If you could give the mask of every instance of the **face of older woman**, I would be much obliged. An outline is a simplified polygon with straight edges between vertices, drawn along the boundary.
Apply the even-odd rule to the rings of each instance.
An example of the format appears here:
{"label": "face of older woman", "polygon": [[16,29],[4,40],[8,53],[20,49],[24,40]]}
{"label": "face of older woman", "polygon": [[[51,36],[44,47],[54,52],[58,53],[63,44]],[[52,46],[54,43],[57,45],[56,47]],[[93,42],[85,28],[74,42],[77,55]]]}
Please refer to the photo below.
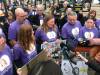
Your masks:
{"label": "face of older woman", "polygon": [[48,27],[53,28],[55,24],[55,19],[54,18],[50,19],[47,23]]}

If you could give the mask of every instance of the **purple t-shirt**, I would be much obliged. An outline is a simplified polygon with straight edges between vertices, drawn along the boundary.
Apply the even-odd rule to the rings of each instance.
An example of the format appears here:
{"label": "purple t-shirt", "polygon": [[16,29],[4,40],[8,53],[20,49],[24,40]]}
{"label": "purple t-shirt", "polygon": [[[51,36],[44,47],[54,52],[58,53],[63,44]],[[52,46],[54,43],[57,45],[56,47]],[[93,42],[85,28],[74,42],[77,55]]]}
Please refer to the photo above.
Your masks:
{"label": "purple t-shirt", "polygon": [[81,28],[80,32],[80,36],[78,37],[86,39],[98,38],[99,36],[99,32],[97,28],[96,27],[91,29],[89,29],[84,26],[84,27]]}
{"label": "purple t-shirt", "polygon": [[4,49],[1,51],[0,49],[0,75],[13,75],[13,71],[12,60],[13,60],[12,57],[11,51],[9,47],[6,45],[5,45]]}
{"label": "purple t-shirt", "polygon": [[35,34],[36,40],[39,39],[40,39],[44,42],[45,41],[51,42],[49,41],[55,41],[57,38],[59,33],[58,30],[58,28],[55,32],[53,29],[49,29],[47,33],[42,30],[43,29],[38,28]]}
{"label": "purple t-shirt", "polygon": [[68,39],[74,38],[78,38],[79,36],[79,32],[81,27],[82,27],[80,22],[79,21],[75,21],[77,22],[73,25],[72,25],[69,23],[67,21],[66,25],[65,23],[62,29],[62,37]]}
{"label": "purple t-shirt", "polygon": [[29,51],[28,52],[28,49],[26,53],[23,48],[17,43],[18,44],[15,44],[14,48],[13,46],[14,52],[14,60],[19,60],[19,58],[21,63],[22,63],[21,67],[22,66],[28,62],[30,60],[36,56],[37,54],[36,48],[34,47],[35,48]]}
{"label": "purple t-shirt", "polygon": [[[15,21],[11,23],[8,31],[8,39],[11,40],[16,40],[17,42],[17,34],[19,30],[21,24],[17,21]],[[28,20],[26,20],[22,23],[25,24],[23,23],[27,24],[30,24]]]}
{"label": "purple t-shirt", "polygon": [[98,18],[95,22],[96,27],[100,30],[100,20]]}

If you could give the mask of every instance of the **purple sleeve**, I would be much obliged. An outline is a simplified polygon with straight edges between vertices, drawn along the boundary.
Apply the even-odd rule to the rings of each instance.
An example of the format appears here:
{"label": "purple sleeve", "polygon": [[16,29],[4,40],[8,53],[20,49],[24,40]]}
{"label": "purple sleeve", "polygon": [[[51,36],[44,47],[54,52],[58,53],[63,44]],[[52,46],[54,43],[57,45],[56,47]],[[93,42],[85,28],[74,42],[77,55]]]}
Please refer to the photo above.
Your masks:
{"label": "purple sleeve", "polygon": [[77,21],[77,26],[78,24],[80,29],[82,27],[82,23],[81,25],[80,21]]}
{"label": "purple sleeve", "polygon": [[21,55],[21,51],[19,47],[17,46],[19,45],[15,45],[13,48],[14,60],[16,60],[20,59]]}
{"label": "purple sleeve", "polygon": [[79,34],[79,38],[83,38],[84,36],[83,32],[83,28],[84,27],[80,28]]}
{"label": "purple sleeve", "polygon": [[96,34],[95,38],[99,38],[100,33],[98,29],[96,27],[96,29],[95,36]]}
{"label": "purple sleeve", "polygon": [[61,36],[62,34],[62,38],[67,38],[67,30],[65,24],[62,29]]}
{"label": "purple sleeve", "polygon": [[12,24],[9,28],[8,33],[8,39],[11,40],[16,40],[16,30],[17,29],[13,28]]}
{"label": "purple sleeve", "polygon": [[41,34],[41,30],[39,29],[37,29],[35,33],[35,37],[37,41],[38,39],[39,37],[40,39]]}

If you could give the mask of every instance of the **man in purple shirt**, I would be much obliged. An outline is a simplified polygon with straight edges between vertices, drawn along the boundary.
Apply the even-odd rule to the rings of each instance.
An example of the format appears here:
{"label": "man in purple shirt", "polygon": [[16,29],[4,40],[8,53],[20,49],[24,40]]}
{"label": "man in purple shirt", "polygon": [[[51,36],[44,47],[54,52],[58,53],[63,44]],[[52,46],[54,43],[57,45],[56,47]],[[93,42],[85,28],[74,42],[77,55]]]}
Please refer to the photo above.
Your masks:
{"label": "man in purple shirt", "polygon": [[68,38],[69,39],[74,38],[78,38],[80,29],[82,27],[80,22],[78,21],[77,20],[77,14],[74,12],[72,12],[68,14],[68,22],[66,23],[65,24],[62,29],[62,37],[67,39]]}
{"label": "man in purple shirt", "polygon": [[64,24],[64,26],[62,28],[62,37],[63,39],[67,39],[71,41],[73,47],[77,47],[76,46],[78,42],[77,40],[79,36],[79,32],[81,27],[82,27],[80,22],[78,21],[77,20],[77,14],[75,12],[72,12],[68,13],[68,22]]}
{"label": "man in purple shirt", "polygon": [[13,68],[12,64],[13,58],[12,57],[12,53],[9,47],[7,46],[5,37],[4,33],[0,31],[0,75],[13,75]]}
{"label": "man in purple shirt", "polygon": [[9,42],[12,47],[16,44],[17,38],[17,32],[19,31],[20,25],[25,23],[29,23],[28,19],[27,21],[26,18],[26,12],[21,8],[17,8],[15,11],[16,19],[12,24],[11,22],[8,32],[8,36]]}

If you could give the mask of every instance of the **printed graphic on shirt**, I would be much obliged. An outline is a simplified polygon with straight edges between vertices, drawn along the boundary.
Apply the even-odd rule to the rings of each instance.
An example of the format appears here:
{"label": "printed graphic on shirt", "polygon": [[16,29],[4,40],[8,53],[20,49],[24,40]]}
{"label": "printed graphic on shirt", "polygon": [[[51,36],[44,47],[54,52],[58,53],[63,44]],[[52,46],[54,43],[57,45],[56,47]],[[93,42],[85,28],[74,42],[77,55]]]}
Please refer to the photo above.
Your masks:
{"label": "printed graphic on shirt", "polygon": [[8,66],[10,66],[10,59],[7,55],[3,55],[0,59],[0,72],[5,71],[3,70],[7,69]]}
{"label": "printed graphic on shirt", "polygon": [[84,36],[85,36],[86,39],[92,39],[94,37],[94,33],[92,32],[85,32]]}
{"label": "printed graphic on shirt", "polygon": [[72,29],[72,34],[74,37],[78,35],[79,33],[79,28],[77,27]]}
{"label": "printed graphic on shirt", "polygon": [[55,39],[57,35],[54,31],[50,31],[52,32],[47,32],[47,37],[50,39]]}

